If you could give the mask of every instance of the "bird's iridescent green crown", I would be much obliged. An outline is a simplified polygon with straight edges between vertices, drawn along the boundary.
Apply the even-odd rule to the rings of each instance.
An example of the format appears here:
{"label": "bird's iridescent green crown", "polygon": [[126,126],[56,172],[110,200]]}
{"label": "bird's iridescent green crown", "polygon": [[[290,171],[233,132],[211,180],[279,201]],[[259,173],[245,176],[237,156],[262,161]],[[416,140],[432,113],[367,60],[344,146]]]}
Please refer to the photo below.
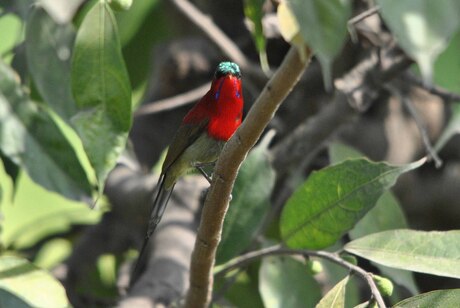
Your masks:
{"label": "bird's iridescent green crown", "polygon": [[241,78],[241,73],[239,67],[236,63],[232,62],[221,62],[218,66],[215,73],[215,78],[219,78],[223,76],[230,75],[228,74],[235,76],[239,78]]}

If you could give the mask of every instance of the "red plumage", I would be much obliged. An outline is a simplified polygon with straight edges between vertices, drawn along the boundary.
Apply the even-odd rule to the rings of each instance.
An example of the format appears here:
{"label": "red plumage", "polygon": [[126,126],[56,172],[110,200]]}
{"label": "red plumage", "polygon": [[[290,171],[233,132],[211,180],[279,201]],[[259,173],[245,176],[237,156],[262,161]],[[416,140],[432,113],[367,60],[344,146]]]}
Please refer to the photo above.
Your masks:
{"label": "red plumage", "polygon": [[171,143],[163,165],[157,188],[157,192],[153,201],[149,224],[146,236],[140,252],[139,259],[132,275],[131,285],[135,282],[140,274],[140,266],[149,238],[153,233],[163,214],[176,182],[180,177],[192,169],[197,168],[203,172],[199,165],[215,162],[225,144],[231,137],[242,122],[243,101],[241,79],[241,74],[237,65],[231,62],[221,62],[215,73],[211,88],[205,95],[185,116]]}
{"label": "red plumage", "polygon": [[227,142],[242,122],[242,118],[243,101],[241,83],[241,79],[232,75],[226,75],[214,80],[209,91],[188,113],[183,120],[183,124],[187,124],[198,125],[204,121],[208,121],[206,130],[210,137]]}

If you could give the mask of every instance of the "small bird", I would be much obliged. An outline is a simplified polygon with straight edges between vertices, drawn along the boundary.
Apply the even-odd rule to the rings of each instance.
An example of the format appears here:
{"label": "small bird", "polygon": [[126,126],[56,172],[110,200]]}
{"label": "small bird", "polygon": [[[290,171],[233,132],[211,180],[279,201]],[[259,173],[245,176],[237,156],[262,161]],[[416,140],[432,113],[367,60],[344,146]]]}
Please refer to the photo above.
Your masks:
{"label": "small bird", "polygon": [[216,69],[210,90],[203,96],[185,116],[168,150],[157,185],[157,191],[152,208],[147,233],[136,265],[131,280],[131,285],[136,281],[140,274],[139,264],[149,239],[160,221],[176,183],[181,176],[193,169],[197,169],[210,181],[201,167],[216,161],[223,147],[241,124],[243,111],[243,101],[241,79],[241,73],[238,65],[232,62],[221,62]]}

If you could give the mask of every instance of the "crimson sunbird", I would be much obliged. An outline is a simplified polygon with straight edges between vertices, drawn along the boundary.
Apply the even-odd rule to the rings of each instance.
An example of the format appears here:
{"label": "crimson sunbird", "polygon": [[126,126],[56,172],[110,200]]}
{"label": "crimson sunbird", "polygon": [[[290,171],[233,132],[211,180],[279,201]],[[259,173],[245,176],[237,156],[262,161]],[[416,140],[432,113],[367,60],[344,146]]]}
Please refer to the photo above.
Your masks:
{"label": "crimson sunbird", "polygon": [[232,62],[221,62],[216,69],[210,90],[203,96],[185,116],[169,147],[162,169],[157,186],[157,192],[153,202],[148,229],[131,281],[131,285],[139,276],[139,264],[149,240],[160,220],[163,214],[176,182],[182,176],[191,170],[196,168],[203,173],[202,166],[216,161],[223,147],[241,124],[243,109],[243,101],[241,79],[241,73],[238,65]]}

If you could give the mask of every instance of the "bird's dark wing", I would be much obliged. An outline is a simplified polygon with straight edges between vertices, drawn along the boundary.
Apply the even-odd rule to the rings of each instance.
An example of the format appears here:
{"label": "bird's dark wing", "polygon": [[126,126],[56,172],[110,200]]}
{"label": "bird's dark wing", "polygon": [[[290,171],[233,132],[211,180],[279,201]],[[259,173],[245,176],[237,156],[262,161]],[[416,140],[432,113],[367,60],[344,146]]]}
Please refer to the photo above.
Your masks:
{"label": "bird's dark wing", "polygon": [[162,173],[165,173],[168,169],[182,154],[191,144],[193,144],[200,135],[205,132],[209,121],[208,117],[197,124],[182,124],[179,128],[172,142],[169,147],[162,169]]}

